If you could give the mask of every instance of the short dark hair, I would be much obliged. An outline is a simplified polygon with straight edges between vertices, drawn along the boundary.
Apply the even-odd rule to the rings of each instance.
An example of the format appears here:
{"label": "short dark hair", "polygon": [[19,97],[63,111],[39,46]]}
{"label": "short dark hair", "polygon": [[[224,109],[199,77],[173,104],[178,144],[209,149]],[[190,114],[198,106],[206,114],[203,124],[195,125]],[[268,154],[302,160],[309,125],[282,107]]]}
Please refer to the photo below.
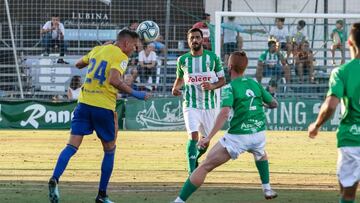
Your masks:
{"label": "short dark hair", "polygon": [[203,18],[201,19],[206,20],[207,17],[212,16],[208,13],[204,13],[203,16]]}
{"label": "short dark hair", "polygon": [[304,20],[299,20],[298,22],[298,26],[299,24],[302,28],[305,27],[306,23]]}
{"label": "short dark hair", "polygon": [[359,22],[352,24],[350,31],[350,36],[352,36],[352,38],[354,45],[358,48],[360,48],[360,22]]}
{"label": "short dark hair", "polygon": [[337,19],[336,24],[344,25],[344,21],[342,20],[338,20]]}
{"label": "short dark hair", "polygon": [[61,17],[56,13],[54,14],[52,14],[51,17]]}
{"label": "short dark hair", "polygon": [[277,20],[284,23],[285,22],[285,18],[278,18],[274,19],[277,21]]}
{"label": "short dark hair", "polygon": [[133,19],[129,21],[129,25],[132,25],[134,23],[139,23],[139,21],[134,19]]}
{"label": "short dark hair", "polygon": [[135,31],[127,30],[129,29],[124,29],[120,31],[117,36],[117,40],[121,40],[122,38],[129,37],[134,39],[138,39],[139,37],[139,36]]}
{"label": "short dark hair", "polygon": [[269,40],[268,43],[268,47],[269,49],[272,45],[273,44],[277,45],[276,44],[276,41],[272,40]]}
{"label": "short dark hair", "polygon": [[188,30],[187,35],[188,37],[189,35],[190,34],[195,32],[199,32],[202,38],[203,38],[203,31],[202,33],[201,29],[197,28],[192,28]]}

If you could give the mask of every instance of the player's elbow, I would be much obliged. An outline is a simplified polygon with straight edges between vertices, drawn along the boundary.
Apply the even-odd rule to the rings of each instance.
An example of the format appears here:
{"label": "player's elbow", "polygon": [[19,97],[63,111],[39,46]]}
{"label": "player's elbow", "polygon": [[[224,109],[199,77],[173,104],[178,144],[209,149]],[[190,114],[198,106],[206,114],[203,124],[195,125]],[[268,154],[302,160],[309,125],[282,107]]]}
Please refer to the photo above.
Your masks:
{"label": "player's elbow", "polygon": [[271,103],[268,104],[269,108],[272,109],[277,108],[278,107],[278,103],[274,98]]}
{"label": "player's elbow", "polygon": [[219,116],[223,121],[223,119],[227,119],[231,110],[229,107],[224,107],[223,109],[222,107],[220,114],[219,112]]}

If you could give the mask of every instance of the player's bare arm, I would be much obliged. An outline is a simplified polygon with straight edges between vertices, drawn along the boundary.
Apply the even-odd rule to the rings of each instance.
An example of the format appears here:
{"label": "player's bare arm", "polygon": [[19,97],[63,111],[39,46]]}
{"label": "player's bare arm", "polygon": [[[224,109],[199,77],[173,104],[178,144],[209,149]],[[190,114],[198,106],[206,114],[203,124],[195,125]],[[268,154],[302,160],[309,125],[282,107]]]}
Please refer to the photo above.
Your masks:
{"label": "player's bare arm", "polygon": [[277,100],[273,98],[273,100],[269,103],[263,103],[263,105],[267,108],[272,109],[277,108],[278,104]]}
{"label": "player's bare arm", "polygon": [[109,75],[109,83],[120,91],[127,93],[135,97],[135,98],[147,100],[150,96],[150,94],[147,94],[147,93],[134,90],[121,80],[121,76],[120,72],[114,69],[111,69]]}
{"label": "player's bare arm", "polygon": [[212,90],[217,89],[221,87],[225,84],[225,77],[219,77],[217,82],[213,83],[207,82],[203,82],[201,85],[202,89],[205,90]]}
{"label": "player's bare arm", "polygon": [[81,69],[89,65],[87,64],[89,63],[85,63],[82,58],[78,60],[75,65],[78,69]]}
{"label": "player's bare arm", "polygon": [[184,83],[184,79],[182,78],[176,78],[176,79],[173,86],[172,91],[172,95],[176,96],[180,96],[181,94],[181,90],[180,90]]}
{"label": "player's bare arm", "polygon": [[338,98],[334,96],[328,96],[322,105],[319,113],[317,118],[315,122],[309,125],[308,131],[309,135],[310,138],[314,138],[316,137],[321,126],[328,120],[329,120],[334,113],[336,109],[336,108],[340,101],[339,98]]}
{"label": "player's bare arm", "polygon": [[210,133],[207,137],[202,139],[198,142],[198,146],[201,148],[206,148],[210,143],[210,141],[215,134],[222,128],[225,122],[228,118],[229,114],[231,110],[231,108],[229,107],[223,107],[217,117],[213,128],[212,129]]}

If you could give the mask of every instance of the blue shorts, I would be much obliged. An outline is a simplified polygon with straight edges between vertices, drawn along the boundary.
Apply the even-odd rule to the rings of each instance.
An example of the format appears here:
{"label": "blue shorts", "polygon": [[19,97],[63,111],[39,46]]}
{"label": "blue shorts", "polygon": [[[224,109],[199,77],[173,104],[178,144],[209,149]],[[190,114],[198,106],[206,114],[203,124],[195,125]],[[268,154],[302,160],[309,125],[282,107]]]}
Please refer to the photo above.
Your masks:
{"label": "blue shorts", "polygon": [[117,131],[117,119],[116,112],[106,109],[85,104],[81,103],[78,103],[74,111],[74,115],[71,124],[71,135],[78,135],[82,136],[92,134],[94,129],[100,139],[107,142],[114,141],[116,137]]}

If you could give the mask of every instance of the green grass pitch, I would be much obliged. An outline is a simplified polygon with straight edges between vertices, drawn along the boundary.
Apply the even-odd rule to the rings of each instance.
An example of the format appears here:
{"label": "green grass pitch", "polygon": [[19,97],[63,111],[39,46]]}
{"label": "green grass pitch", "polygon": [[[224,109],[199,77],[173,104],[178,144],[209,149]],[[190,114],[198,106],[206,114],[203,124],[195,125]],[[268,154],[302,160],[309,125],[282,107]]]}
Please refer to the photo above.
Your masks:
{"label": "green grass pitch", "polygon": [[[316,203],[337,202],[338,196],[338,188],[336,176],[336,165],[337,153],[335,133],[320,133],[318,139],[310,140],[305,132],[289,132],[267,131],[267,150],[270,160],[271,182],[273,187],[279,194],[278,199],[265,201],[261,192],[259,179],[252,155],[248,154],[241,155],[238,160],[230,161],[209,174],[203,187],[198,190],[187,202],[192,203],[236,203],[287,202]],[[176,197],[181,186],[187,177],[185,152],[186,132],[164,132],[120,131],[118,135],[117,148],[115,164],[108,192],[113,201],[117,202],[134,203],[141,202],[156,203],[161,202],[168,203]],[[68,139],[69,131],[32,131],[2,130],[0,134],[0,203],[29,203],[48,202],[47,195],[47,181],[51,174],[59,153],[65,145]],[[73,157],[60,181],[61,202],[93,202],[96,195],[100,172],[100,166],[103,154],[100,142],[94,134],[86,137],[77,154]],[[223,133],[222,131],[212,140],[213,145]]]}

